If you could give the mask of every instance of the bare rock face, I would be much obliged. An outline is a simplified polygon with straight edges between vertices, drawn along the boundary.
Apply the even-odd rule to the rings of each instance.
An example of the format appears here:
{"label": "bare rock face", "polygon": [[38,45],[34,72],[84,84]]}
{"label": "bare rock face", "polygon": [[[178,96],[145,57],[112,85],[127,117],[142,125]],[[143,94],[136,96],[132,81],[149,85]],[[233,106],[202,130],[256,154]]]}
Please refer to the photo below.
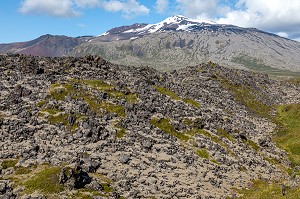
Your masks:
{"label": "bare rock face", "polygon": [[299,87],[286,83],[273,80],[263,74],[225,68],[211,62],[167,73],[144,67],[137,68],[112,64],[97,56],[89,56],[78,58],[65,57],[61,58],[37,57],[4,54],[0,58],[0,198],[36,198],[51,197],[57,198],[76,197],[141,198],[153,197],[158,198],[222,198],[239,194],[234,190],[247,187],[253,179],[269,179],[273,181],[288,178],[275,161],[290,165],[285,152],[277,147],[271,138],[276,126],[272,119],[273,105],[288,103],[299,103]]}

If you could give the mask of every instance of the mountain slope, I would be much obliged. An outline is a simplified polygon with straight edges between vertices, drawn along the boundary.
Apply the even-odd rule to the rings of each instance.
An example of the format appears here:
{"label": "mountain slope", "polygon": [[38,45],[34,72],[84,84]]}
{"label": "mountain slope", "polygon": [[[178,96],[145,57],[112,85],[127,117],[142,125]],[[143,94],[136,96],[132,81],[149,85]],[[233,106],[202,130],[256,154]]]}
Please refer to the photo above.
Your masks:
{"label": "mountain slope", "polygon": [[[33,57],[18,55],[0,55],[0,145],[1,185],[0,196],[11,198],[31,195],[37,197],[74,198],[78,197],[131,198],[215,198],[235,197],[240,194],[242,188],[250,187],[253,179],[260,179],[265,183],[279,182],[275,185],[294,186],[287,190],[287,194],[297,191],[297,175],[292,179],[286,171],[292,170],[295,163],[299,163],[298,159],[293,160],[292,165],[285,151],[279,148],[272,138],[278,125],[274,119],[275,112],[274,105],[300,103],[299,86],[270,79],[267,75],[225,68],[213,63],[203,64],[167,73],[144,67],[138,68],[112,64],[97,56],[53,58]],[[285,106],[281,111],[285,114],[294,109]],[[293,149],[293,153],[300,153]]]}
{"label": "mountain slope", "polygon": [[282,74],[291,73],[288,71],[300,71],[300,43],[252,28],[242,28],[235,26],[218,24],[211,22],[203,22],[191,19],[181,16],[173,16],[157,24],[136,24],[113,29],[92,40],[77,47],[69,54],[78,56],[89,54],[100,55],[110,61],[120,64],[126,64],[138,66],[142,65],[157,68],[170,70],[182,67],[188,65],[194,65],[203,62],[211,61],[216,62],[228,67],[243,68],[274,74]]}
{"label": "mountain slope", "polygon": [[93,37],[83,37],[75,38],[64,36],[63,36],[44,35],[34,40],[26,42],[22,42],[7,44],[0,44],[0,54],[1,52],[8,53],[15,53],[31,55],[40,56],[53,56],[51,57],[63,56],[67,55],[73,48],[85,42],[91,38]]}

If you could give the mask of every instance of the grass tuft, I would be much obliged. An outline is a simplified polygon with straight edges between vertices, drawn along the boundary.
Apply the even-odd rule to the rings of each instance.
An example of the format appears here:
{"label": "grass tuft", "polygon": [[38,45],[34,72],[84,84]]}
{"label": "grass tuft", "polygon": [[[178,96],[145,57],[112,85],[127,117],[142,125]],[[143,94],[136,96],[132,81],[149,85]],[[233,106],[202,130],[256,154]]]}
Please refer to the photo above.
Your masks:
{"label": "grass tuft", "polygon": [[270,118],[270,111],[273,108],[263,103],[256,98],[252,93],[251,89],[247,87],[243,86],[239,86],[231,83],[227,80],[220,77],[218,77],[218,79],[224,87],[231,91],[234,95],[235,99],[246,107],[251,111],[259,116],[266,118]]}
{"label": "grass tuft", "polygon": [[202,158],[209,159],[209,154],[205,148],[203,149],[197,149],[195,152],[198,156]]}
{"label": "grass tuft", "polygon": [[175,100],[182,100],[176,93],[166,88],[159,86],[154,86],[155,89],[159,92],[164,95],[166,95],[170,97]]}
{"label": "grass tuft", "polygon": [[160,119],[154,118],[149,122],[153,125],[157,127],[163,131],[173,136],[174,136],[180,140],[184,141],[188,141],[189,139],[189,137],[183,133],[181,133],[177,132],[174,128],[170,123],[169,119],[164,118]]}
{"label": "grass tuft", "polygon": [[294,139],[299,137],[300,133],[300,104],[291,104],[289,105],[282,105],[277,107],[277,116],[275,120],[277,124],[277,128],[276,133],[273,139],[278,145],[288,153],[288,157],[294,166],[298,165],[299,167],[300,163],[300,139]]}
{"label": "grass tuft", "polygon": [[286,187],[284,188],[285,192],[285,195],[283,195],[283,189],[282,184],[278,183],[269,183],[263,180],[255,180],[250,188],[250,189],[245,188],[240,190],[237,190],[238,193],[244,195],[239,198],[244,199],[271,199],[269,198],[276,199],[299,199],[300,197],[300,189],[298,188],[290,189],[292,188]]}
{"label": "grass tuft", "polygon": [[60,184],[59,183],[59,174],[62,168],[58,167],[46,167],[45,169],[37,173],[32,177],[27,180],[24,184],[25,188],[25,193],[29,193],[30,194],[36,191],[46,194],[50,194],[59,193],[63,191],[64,190],[64,186]]}
{"label": "grass tuft", "polygon": [[192,99],[188,98],[187,97],[184,101],[184,102],[193,106],[194,106],[194,107],[199,109],[200,107],[200,103],[199,103],[196,101]]}
{"label": "grass tuft", "polygon": [[9,159],[7,160],[3,160],[3,162],[1,164],[2,169],[12,168],[16,166],[15,165],[19,162],[18,161],[17,159]]}

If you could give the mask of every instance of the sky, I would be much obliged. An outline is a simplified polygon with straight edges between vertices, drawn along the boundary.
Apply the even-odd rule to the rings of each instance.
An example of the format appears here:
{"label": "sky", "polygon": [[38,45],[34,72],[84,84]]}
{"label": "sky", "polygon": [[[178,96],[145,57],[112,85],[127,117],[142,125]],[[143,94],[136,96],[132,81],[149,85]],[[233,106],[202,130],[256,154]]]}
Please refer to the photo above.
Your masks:
{"label": "sky", "polygon": [[101,34],[112,28],[137,23],[157,23],[170,16],[179,14],[194,19],[203,19],[217,22],[223,24],[231,24],[243,27],[253,27],[265,31],[274,33],[284,37],[300,41],[300,0],[0,0],[0,23],[2,27],[0,31],[0,43],[7,43],[31,40],[45,34],[73,36],[74,37],[88,35],[96,36]]}

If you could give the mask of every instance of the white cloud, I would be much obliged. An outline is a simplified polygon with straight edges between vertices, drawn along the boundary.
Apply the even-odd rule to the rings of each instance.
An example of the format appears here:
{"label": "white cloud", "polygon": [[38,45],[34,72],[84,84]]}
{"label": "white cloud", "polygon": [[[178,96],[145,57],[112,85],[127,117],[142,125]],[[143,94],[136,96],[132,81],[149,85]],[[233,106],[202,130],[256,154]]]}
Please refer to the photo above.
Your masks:
{"label": "white cloud", "polygon": [[274,32],[288,32],[296,28],[294,27],[300,25],[300,0],[284,0],[286,1],[278,0],[263,0],[265,1],[257,0],[239,0],[237,4],[238,5],[236,10],[233,10],[224,15],[225,16],[217,20],[221,23],[233,24],[246,27],[255,27]]}
{"label": "white cloud", "polygon": [[140,4],[135,0],[128,0],[125,2],[123,2],[115,0],[111,0],[109,1],[103,1],[100,6],[104,9],[111,12],[122,12],[124,17],[126,18],[130,18],[135,17],[141,15],[145,15],[149,13],[149,9],[145,6]]}
{"label": "white cloud", "polygon": [[237,0],[235,6],[227,7],[233,1],[225,0],[176,0],[179,10],[185,15],[189,17],[206,19],[215,21],[222,24],[231,24],[244,27],[254,27],[265,31],[274,33],[285,37],[287,36],[292,39],[300,38],[300,0],[251,0]]}
{"label": "white cloud", "polygon": [[100,4],[100,0],[75,0],[75,4],[80,7],[98,7]]}
{"label": "white cloud", "polygon": [[282,37],[288,38],[290,36],[285,32],[280,32],[276,33],[276,34]]}
{"label": "white cloud", "polygon": [[156,11],[161,14],[163,14],[167,9],[169,4],[169,0],[157,0],[155,6]]}
{"label": "white cloud", "polygon": [[77,16],[79,13],[73,9],[73,4],[72,0],[24,0],[21,5],[21,6],[19,10],[20,12],[25,14],[29,13],[40,14],[45,14],[54,16],[65,17],[70,17]]}
{"label": "white cloud", "polygon": [[20,12],[25,14],[29,13],[38,14],[45,14],[54,16],[67,17],[71,17],[79,15],[78,9],[93,8],[100,8],[112,12],[122,12],[124,17],[129,18],[134,17],[140,15],[144,15],[149,13],[149,9],[145,6],[140,4],[137,0],[79,0],[24,0],[21,5]]}
{"label": "white cloud", "polygon": [[218,6],[217,4],[217,0],[176,0],[177,3],[179,8],[183,14],[189,17],[197,18],[201,18],[210,19],[214,17],[217,11]]}

